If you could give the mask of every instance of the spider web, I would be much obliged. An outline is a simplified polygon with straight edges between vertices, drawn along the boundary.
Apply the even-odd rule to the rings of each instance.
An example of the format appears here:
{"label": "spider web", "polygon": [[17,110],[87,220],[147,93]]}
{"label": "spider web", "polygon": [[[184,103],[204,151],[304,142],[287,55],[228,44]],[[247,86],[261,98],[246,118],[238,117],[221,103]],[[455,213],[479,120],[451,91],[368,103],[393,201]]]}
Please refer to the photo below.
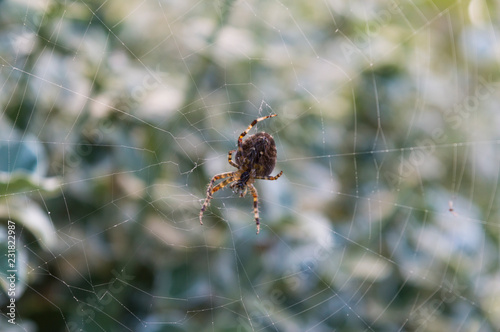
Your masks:
{"label": "spider web", "polygon": [[[1,330],[14,331],[494,331],[500,330],[499,234],[498,183],[500,170],[498,94],[498,5],[484,0],[458,1],[325,1],[307,2],[275,1],[65,1],[21,0],[0,3],[0,91],[1,241],[6,258],[1,263]],[[210,177],[233,169],[227,162],[227,151],[235,149],[238,136],[255,118],[275,113],[280,116],[258,123],[249,134],[264,130],[274,136],[278,150],[278,163],[272,175],[285,171],[277,181],[258,181],[261,233],[256,236],[251,197],[239,198],[227,188],[216,193],[199,226],[198,215]],[[7,237],[10,223],[15,222],[16,245],[15,293],[9,296]],[[15,323],[9,315],[11,298],[15,299]]]}

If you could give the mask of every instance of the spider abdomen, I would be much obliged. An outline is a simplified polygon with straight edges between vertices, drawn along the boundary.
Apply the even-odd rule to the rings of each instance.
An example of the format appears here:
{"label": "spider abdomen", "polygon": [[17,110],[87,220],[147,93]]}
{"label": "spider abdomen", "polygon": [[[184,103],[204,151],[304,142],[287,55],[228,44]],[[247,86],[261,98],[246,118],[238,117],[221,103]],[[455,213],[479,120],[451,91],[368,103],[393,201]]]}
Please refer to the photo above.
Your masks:
{"label": "spider abdomen", "polygon": [[266,176],[270,175],[276,165],[277,151],[273,137],[269,134],[264,132],[260,132],[248,137],[242,144],[242,152],[238,151],[235,157],[236,163],[243,169],[251,172],[255,170],[255,176]]}

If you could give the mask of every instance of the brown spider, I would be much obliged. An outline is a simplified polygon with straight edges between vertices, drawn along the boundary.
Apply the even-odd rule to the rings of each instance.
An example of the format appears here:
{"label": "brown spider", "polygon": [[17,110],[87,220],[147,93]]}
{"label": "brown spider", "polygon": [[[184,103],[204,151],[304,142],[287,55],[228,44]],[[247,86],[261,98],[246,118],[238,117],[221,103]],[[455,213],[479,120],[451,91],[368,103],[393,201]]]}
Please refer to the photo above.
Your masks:
{"label": "brown spider", "polygon": [[[203,214],[209,204],[213,194],[229,184],[233,191],[243,197],[244,197],[249,187],[253,197],[254,215],[258,234],[260,230],[259,214],[258,209],[258,194],[256,189],[253,184],[255,179],[268,180],[276,180],[283,174],[283,170],[275,176],[269,176],[275,167],[277,154],[276,146],[272,136],[264,132],[260,132],[250,136],[243,142],[242,139],[256,123],[278,115],[274,114],[255,119],[242,134],[238,137],[238,149],[229,151],[228,156],[228,163],[239,170],[232,172],[227,172],[218,174],[213,177],[210,182],[207,191],[207,196],[201,209],[199,216],[200,224],[203,224],[202,220]],[[214,187],[215,180],[228,178],[219,183]],[[236,150],[235,161],[232,160],[232,155]]]}

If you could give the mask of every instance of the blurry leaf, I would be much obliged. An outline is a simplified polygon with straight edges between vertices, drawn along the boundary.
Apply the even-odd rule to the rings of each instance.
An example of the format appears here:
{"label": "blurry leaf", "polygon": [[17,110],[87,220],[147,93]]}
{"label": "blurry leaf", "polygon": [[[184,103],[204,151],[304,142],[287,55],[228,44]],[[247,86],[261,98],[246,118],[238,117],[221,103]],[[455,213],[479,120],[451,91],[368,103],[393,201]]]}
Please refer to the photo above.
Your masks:
{"label": "blurry leaf", "polygon": [[[57,243],[54,226],[46,214],[36,203],[20,193],[34,191],[53,192],[59,188],[61,182],[56,178],[44,178],[48,168],[48,162],[43,147],[35,136],[27,135],[21,139],[13,130],[5,131],[4,126],[0,126],[2,136],[0,142],[0,196],[0,219],[8,221],[5,227],[0,227],[0,251],[5,257],[0,262],[0,286],[10,298],[19,298],[25,290],[27,281],[27,249],[22,244],[21,235],[26,228],[39,242],[43,249],[53,249]],[[9,137],[4,137],[5,133],[9,133]],[[16,287],[11,287],[13,282]]]}
{"label": "blurry leaf", "polygon": [[357,277],[363,280],[370,280],[374,282],[382,280],[389,276],[392,271],[390,264],[384,259],[379,257],[375,257],[366,255],[362,255],[358,258],[352,260],[347,263],[350,269],[349,275]]}
{"label": "blurry leaf", "polygon": [[0,194],[5,195],[22,192],[36,190],[40,190],[46,192],[53,192],[59,188],[60,183],[59,179],[54,177],[50,178],[40,178],[40,177],[20,172],[12,173],[6,173],[0,172]]}
{"label": "blurry leaf", "polygon": [[[59,186],[59,180],[56,178],[45,178],[48,168],[48,160],[43,147],[35,136],[28,135],[22,140],[16,140],[9,136],[10,138],[2,137],[0,132],[0,171],[0,194],[5,195],[26,191],[37,190],[41,190],[47,192],[54,192]],[[5,126],[0,125],[0,130],[5,129]],[[18,135],[13,134],[14,137]]]}
{"label": "blurry leaf", "polygon": [[42,248],[46,249],[47,248],[52,249],[57,245],[56,231],[51,221],[41,208],[34,202],[24,196],[23,198],[17,197],[11,197],[1,204],[0,205],[0,218],[2,219],[15,221],[19,230],[23,227],[29,230],[37,240],[41,242]]}
{"label": "blurry leaf", "polygon": [[0,161],[0,172],[11,173],[17,170],[23,170],[29,173],[39,173],[40,175],[46,171],[46,157],[43,149],[39,144],[37,139],[33,137],[29,137],[29,140],[6,140],[0,141]]}

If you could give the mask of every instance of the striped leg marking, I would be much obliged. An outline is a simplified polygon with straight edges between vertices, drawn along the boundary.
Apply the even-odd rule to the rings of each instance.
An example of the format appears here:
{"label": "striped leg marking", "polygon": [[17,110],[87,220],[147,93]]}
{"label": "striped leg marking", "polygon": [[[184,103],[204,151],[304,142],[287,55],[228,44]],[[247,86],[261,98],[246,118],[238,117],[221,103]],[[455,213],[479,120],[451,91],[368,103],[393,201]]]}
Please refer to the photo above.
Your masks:
{"label": "striped leg marking", "polygon": [[248,187],[250,188],[253,198],[253,205],[254,215],[256,224],[257,232],[255,233],[259,234],[260,230],[260,221],[258,207],[258,194],[256,188],[252,185],[254,184],[249,184]]}
{"label": "striped leg marking", "polygon": [[280,172],[280,173],[275,176],[259,176],[255,177],[255,179],[266,180],[277,180],[283,173],[283,171]]}
{"label": "striped leg marking", "polygon": [[243,137],[247,135],[247,134],[254,125],[261,121],[265,120],[265,119],[277,116],[279,114],[273,114],[267,116],[261,117],[253,121],[241,135],[239,136],[238,141],[238,151],[241,152],[242,152],[242,141]]}
{"label": "striped leg marking", "polygon": [[[207,189],[207,196],[202,207],[200,211],[199,218],[200,224],[204,225],[203,224],[202,220],[203,214],[209,204],[209,203],[212,198],[212,194],[216,191],[223,187],[218,188],[221,184],[227,181],[228,183],[231,181],[226,180],[222,182],[219,184],[214,188],[213,189],[214,183],[215,181],[229,177],[232,177],[234,174],[234,172],[225,172],[227,173],[222,173],[214,176],[210,182],[210,183]],[[218,189],[214,191],[215,188],[216,188]]]}
{"label": "striped leg marking", "polygon": [[215,186],[212,190],[212,195],[218,191],[219,190],[223,188],[233,181],[233,178],[231,177],[221,182]]}
{"label": "striped leg marking", "polygon": [[237,150],[231,150],[230,152],[229,150],[228,157],[228,161],[230,165],[236,168],[240,168],[239,167],[236,163],[232,161],[232,157],[233,153]]}

